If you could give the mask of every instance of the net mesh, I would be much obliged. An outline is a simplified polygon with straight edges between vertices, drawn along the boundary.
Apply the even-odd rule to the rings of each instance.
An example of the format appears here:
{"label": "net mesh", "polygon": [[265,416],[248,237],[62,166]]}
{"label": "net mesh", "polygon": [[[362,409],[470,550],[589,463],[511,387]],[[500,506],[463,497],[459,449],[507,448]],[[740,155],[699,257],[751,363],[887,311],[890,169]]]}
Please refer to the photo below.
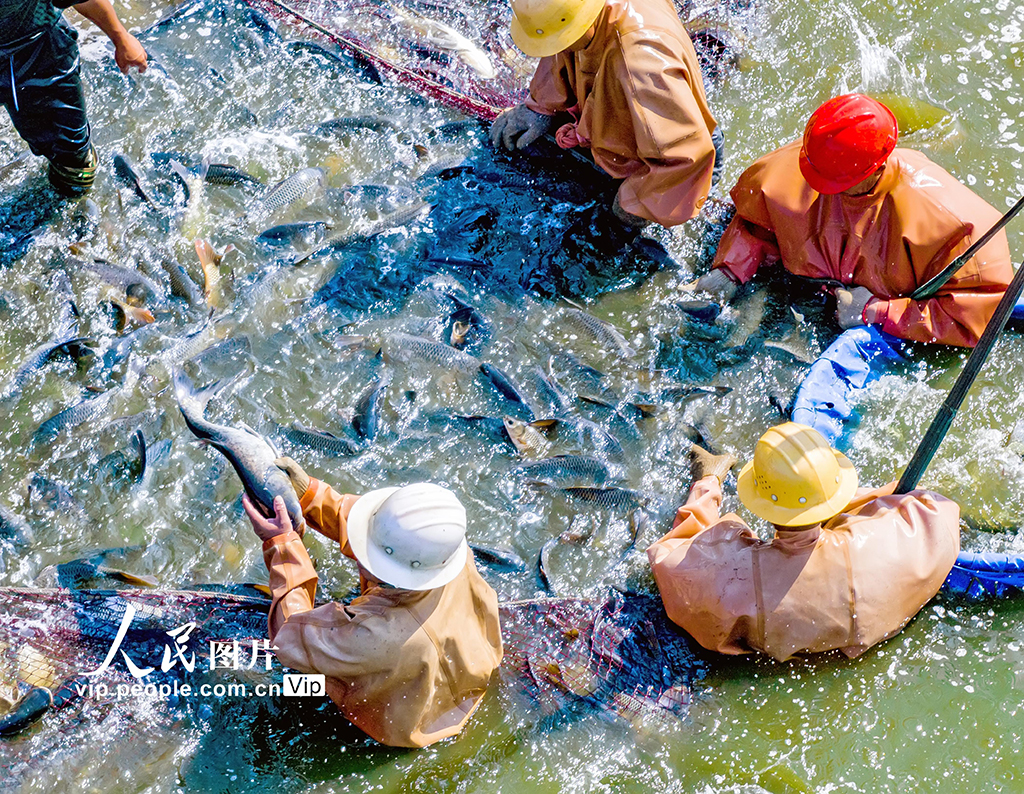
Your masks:
{"label": "net mesh", "polygon": [[[245,649],[266,637],[267,600],[221,593],[2,588],[0,592],[0,683],[9,693],[20,683],[53,688],[58,708],[74,700],[75,685],[87,680],[84,674],[98,669],[112,648],[129,608],[135,614],[119,647],[139,668],[154,668],[144,682],[161,683],[172,677],[211,675],[222,680],[234,674],[231,669],[209,671],[211,641],[236,642]],[[546,715],[577,705],[592,707],[634,722],[655,714],[676,718],[686,715],[692,681],[702,673],[688,639],[666,617],[658,600],[647,597],[618,595],[604,602],[567,598],[540,599],[505,603],[500,608],[505,654],[500,673],[502,687]],[[195,626],[188,637],[188,654],[195,653],[195,673],[184,674],[181,663],[163,671],[160,663],[165,649],[176,647],[171,632],[187,624]],[[110,686],[120,681],[135,682],[119,652],[101,679]]]}
{"label": "net mesh", "polygon": [[[0,687],[9,691],[19,683],[54,689],[58,707],[71,699],[75,684],[87,680],[84,675],[99,669],[113,645],[129,608],[135,613],[119,648],[142,669],[155,666],[154,675],[145,681],[157,683],[162,675],[181,675],[182,665],[161,671],[162,649],[177,646],[176,640],[167,632],[194,623],[186,644],[190,655],[194,651],[196,669],[209,668],[209,650],[213,641],[238,642],[250,646],[253,640],[265,639],[267,604],[266,600],[242,596],[188,592],[108,591],[2,588],[0,592]],[[106,683],[133,680],[120,653],[101,678]]]}
{"label": "net mesh", "polygon": [[[428,0],[397,2],[369,2],[365,0],[244,0],[255,10],[289,25],[303,35],[331,43],[360,58],[393,80],[467,114],[489,122],[504,108],[523,101],[537,61],[522,54],[513,43],[510,32],[511,9],[507,0],[487,0],[470,4]],[[704,3],[676,0],[676,8],[692,37],[706,75],[715,79],[723,62],[736,58],[740,37],[736,32],[736,19],[752,7],[752,0]]]}

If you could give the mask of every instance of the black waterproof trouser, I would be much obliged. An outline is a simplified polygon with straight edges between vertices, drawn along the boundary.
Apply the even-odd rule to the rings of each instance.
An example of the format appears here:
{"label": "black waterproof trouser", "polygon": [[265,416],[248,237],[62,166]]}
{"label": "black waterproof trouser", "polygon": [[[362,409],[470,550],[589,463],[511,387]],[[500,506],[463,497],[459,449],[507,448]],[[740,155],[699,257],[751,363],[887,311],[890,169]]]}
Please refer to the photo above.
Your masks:
{"label": "black waterproof trouser", "polygon": [[6,108],[18,133],[28,144],[32,152],[64,166],[77,167],[89,161],[90,133],[80,75],[80,65],[76,30],[62,20],[56,24],[0,49],[0,100]]}

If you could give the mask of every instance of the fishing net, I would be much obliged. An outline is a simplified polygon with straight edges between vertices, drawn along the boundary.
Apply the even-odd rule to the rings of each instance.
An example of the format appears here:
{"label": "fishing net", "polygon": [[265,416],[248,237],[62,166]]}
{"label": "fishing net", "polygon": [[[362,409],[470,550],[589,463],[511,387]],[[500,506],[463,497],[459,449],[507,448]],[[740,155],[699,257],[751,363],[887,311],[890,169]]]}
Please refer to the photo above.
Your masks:
{"label": "fishing net", "polygon": [[672,722],[686,716],[693,683],[703,672],[693,652],[692,641],[667,619],[659,601],[651,597],[618,595],[605,602],[566,598],[538,599],[502,604],[501,619],[505,653],[500,674],[506,688],[546,716],[583,707],[623,718],[635,727],[653,720]]}
{"label": "fishing net", "polygon": [[[223,593],[0,588],[0,685],[7,693],[6,709],[16,697],[18,683],[52,688],[56,708],[98,699],[95,690],[83,695],[84,684],[152,684],[244,681],[248,686],[279,680],[280,664],[268,671],[256,650],[265,642],[267,599]],[[523,702],[526,709],[547,716],[563,711],[594,710],[638,724],[653,718],[676,720],[686,715],[692,682],[702,674],[689,639],[667,619],[658,600],[650,597],[617,595],[606,602],[555,598],[510,602],[500,606],[505,653],[500,673],[502,691]],[[222,649],[237,644],[240,650],[234,666],[210,657],[215,644]],[[118,650],[104,673],[94,677],[85,675],[99,669],[115,646]],[[151,669],[143,678],[133,677],[128,660],[141,669]],[[118,644],[119,629],[130,614],[130,625]],[[163,707],[177,705],[164,697]],[[191,671],[181,660],[194,661]],[[186,636],[180,629],[192,627]]]}
{"label": "fishing net", "polygon": [[[434,0],[408,0],[404,3],[360,0],[245,0],[251,7],[273,19],[280,20],[312,38],[331,43],[356,56],[390,78],[422,94],[484,121],[490,121],[504,108],[523,101],[537,61],[522,54],[513,43],[510,32],[511,9],[507,0],[488,0],[476,3],[445,3]],[[675,4],[693,39],[707,76],[715,78],[722,63],[736,57],[736,42],[727,20],[750,8],[753,2],[703,4],[679,0]]]}
{"label": "fishing net", "polygon": [[[54,689],[58,707],[75,698],[75,685],[89,681],[85,674],[99,669],[113,646],[126,616],[131,612],[131,621],[119,647],[120,651],[98,680],[110,685],[133,680],[120,652],[126,654],[140,669],[155,668],[145,679],[145,683],[160,683],[163,679],[181,675],[184,667],[181,663],[163,670],[163,649],[183,646],[186,659],[194,659],[195,670],[209,670],[211,642],[236,642],[248,648],[266,637],[266,600],[244,596],[168,591],[162,592],[3,588],[0,592],[0,688],[8,689],[17,682]],[[168,634],[183,626],[192,626],[186,639],[184,633]]]}

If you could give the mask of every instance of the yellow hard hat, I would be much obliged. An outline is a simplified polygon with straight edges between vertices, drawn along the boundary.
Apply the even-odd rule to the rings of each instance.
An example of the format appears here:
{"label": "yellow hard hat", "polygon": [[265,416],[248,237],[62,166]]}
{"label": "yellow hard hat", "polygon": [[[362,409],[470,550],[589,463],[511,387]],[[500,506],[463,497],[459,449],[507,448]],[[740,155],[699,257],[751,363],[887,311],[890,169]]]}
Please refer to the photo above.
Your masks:
{"label": "yellow hard hat", "polygon": [[534,57],[545,57],[561,52],[579,40],[599,16],[605,5],[605,0],[511,0],[513,15],[511,26],[512,41],[527,55]]}
{"label": "yellow hard hat", "polygon": [[840,513],[849,503],[857,490],[859,476],[848,458],[832,448],[820,433],[806,425],[790,422],[771,428],[757,442],[752,461],[744,466],[738,477],[737,492],[742,503],[755,514],[779,526],[802,526],[824,521]]}

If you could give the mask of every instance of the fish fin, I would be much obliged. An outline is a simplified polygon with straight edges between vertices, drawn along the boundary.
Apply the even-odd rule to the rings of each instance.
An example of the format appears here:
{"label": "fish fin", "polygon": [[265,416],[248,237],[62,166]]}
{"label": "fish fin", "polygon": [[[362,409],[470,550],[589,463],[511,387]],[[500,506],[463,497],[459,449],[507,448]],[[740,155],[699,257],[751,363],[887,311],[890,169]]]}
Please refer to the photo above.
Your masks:
{"label": "fish fin", "polygon": [[184,204],[186,207],[191,199],[191,189],[189,185],[189,175],[183,165],[175,159],[171,159],[168,164],[172,171],[178,178],[181,182],[183,192]]}
{"label": "fish fin", "polygon": [[132,437],[132,445],[137,451],[138,458],[141,464],[137,472],[132,476],[135,482],[140,481],[145,473],[147,464],[147,444],[141,428],[136,430]]}
{"label": "fish fin", "polygon": [[555,427],[561,423],[561,419],[553,418],[547,419],[537,419],[527,423],[531,426],[543,430],[549,430]]}
{"label": "fish fin", "polygon": [[119,569],[111,568],[104,566],[97,566],[96,571],[101,574],[111,579],[136,586],[148,588],[155,588],[159,586],[159,582],[155,578],[143,575],[133,574]]}
{"label": "fish fin", "polygon": [[77,337],[68,340],[57,346],[51,354],[58,352],[71,356],[76,362],[96,357],[92,346],[96,345],[96,340],[88,337]]}
{"label": "fish fin", "polygon": [[180,178],[187,183],[189,175],[186,168],[184,167],[182,163],[175,159],[171,159],[168,164],[172,171]]}
{"label": "fish fin", "polygon": [[662,408],[658,405],[653,403],[630,403],[645,419],[656,415],[661,412]]}
{"label": "fish fin", "polygon": [[202,159],[200,164],[198,177],[200,181],[205,181],[207,175],[211,164],[211,160],[209,155],[205,155]]}
{"label": "fish fin", "polygon": [[191,402],[196,404],[200,415],[204,413],[210,400],[228,385],[229,381],[221,380],[216,381],[200,390],[196,390],[192,382],[182,369],[174,368],[172,375],[175,393],[178,403]]}
{"label": "fish fin", "polygon": [[582,393],[577,395],[578,399],[584,402],[607,408],[612,410],[616,409],[614,405],[606,401],[594,396],[583,394]]}

